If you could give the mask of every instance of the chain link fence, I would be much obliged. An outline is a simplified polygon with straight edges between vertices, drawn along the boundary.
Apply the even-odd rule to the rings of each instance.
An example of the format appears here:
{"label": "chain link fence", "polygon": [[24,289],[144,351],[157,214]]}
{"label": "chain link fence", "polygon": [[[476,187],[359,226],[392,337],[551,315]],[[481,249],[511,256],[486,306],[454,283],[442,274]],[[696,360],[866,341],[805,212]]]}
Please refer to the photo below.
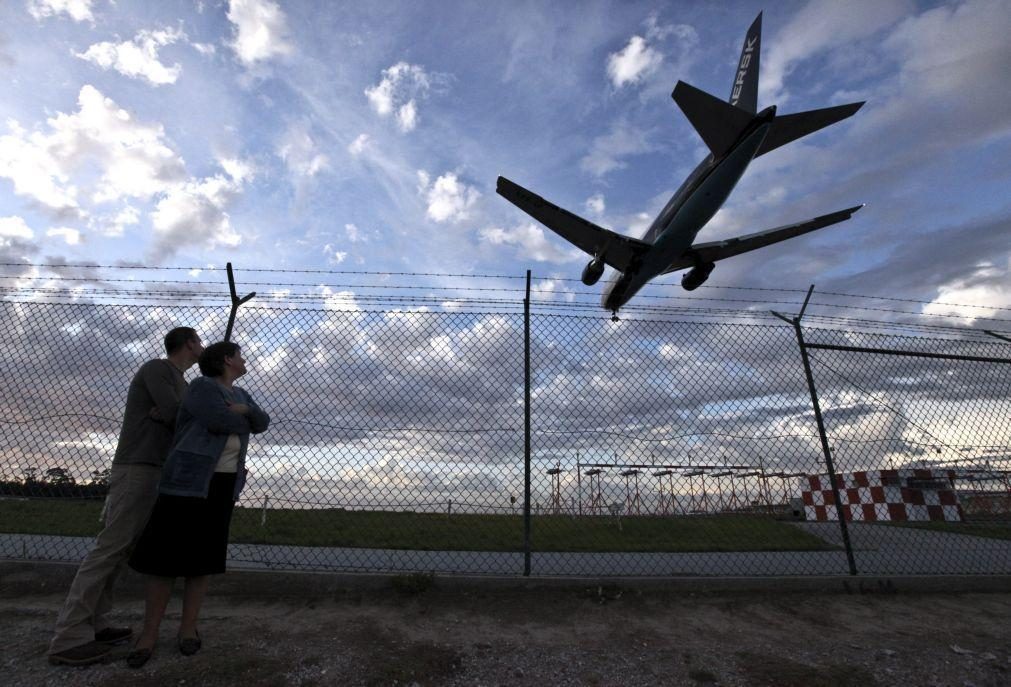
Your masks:
{"label": "chain link fence", "polygon": [[[465,305],[365,309],[349,295],[333,294],[318,308],[253,303],[240,310],[231,339],[242,345],[251,372],[240,382],[273,417],[267,433],[252,437],[247,464],[251,474],[232,523],[230,566],[361,571],[610,576],[1010,573],[1011,569],[1008,344],[976,332],[957,339],[860,332],[824,325],[803,329],[834,468],[829,470],[794,329],[771,318],[723,316],[610,320],[533,305],[529,318],[529,388],[525,375],[527,331],[522,307]],[[0,423],[0,557],[78,561],[95,536],[129,380],[141,362],[161,355],[161,338],[171,326],[194,326],[208,343],[226,329],[227,312],[219,306],[112,305],[2,301],[0,307],[7,334],[0,343]],[[526,430],[526,390],[530,390],[529,457]]]}

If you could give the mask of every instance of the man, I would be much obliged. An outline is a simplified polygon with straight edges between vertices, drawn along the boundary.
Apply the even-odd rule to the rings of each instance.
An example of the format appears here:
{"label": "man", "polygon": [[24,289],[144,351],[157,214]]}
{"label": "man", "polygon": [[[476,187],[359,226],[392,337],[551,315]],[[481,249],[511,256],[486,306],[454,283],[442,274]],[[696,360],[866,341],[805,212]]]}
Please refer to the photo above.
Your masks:
{"label": "man", "polygon": [[111,627],[108,616],[113,606],[113,587],[150,515],[157,496],[157,487],[172,439],[176,416],[187,386],[182,374],[197,361],[204,347],[194,328],[176,327],[163,338],[167,358],[151,360],[143,364],[130,383],[122,425],[109,479],[109,489],[102,516],[104,525],[93,548],[79,568],[59,616],[49,650],[49,662],[58,665],[80,666],[102,661],[110,653],[112,645],[127,641],[133,633],[129,627]]}

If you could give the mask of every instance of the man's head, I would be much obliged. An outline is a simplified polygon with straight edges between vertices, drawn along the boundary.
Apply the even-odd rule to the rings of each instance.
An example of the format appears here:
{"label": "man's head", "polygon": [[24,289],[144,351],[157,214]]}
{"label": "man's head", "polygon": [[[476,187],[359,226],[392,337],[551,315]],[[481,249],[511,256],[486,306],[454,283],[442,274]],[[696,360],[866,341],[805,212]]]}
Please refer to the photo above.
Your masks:
{"label": "man's head", "polygon": [[164,338],[164,344],[167,356],[178,360],[188,367],[195,363],[203,351],[203,344],[195,329],[188,327],[176,327],[169,331]]}

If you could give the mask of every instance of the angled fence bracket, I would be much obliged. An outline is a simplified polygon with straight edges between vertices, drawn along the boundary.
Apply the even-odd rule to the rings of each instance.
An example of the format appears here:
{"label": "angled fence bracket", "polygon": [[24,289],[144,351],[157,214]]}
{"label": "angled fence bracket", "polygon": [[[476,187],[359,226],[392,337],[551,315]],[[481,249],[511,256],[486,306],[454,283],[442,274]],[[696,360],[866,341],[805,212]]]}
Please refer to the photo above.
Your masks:
{"label": "angled fence bracket", "polygon": [[231,306],[229,318],[223,341],[230,341],[231,334],[233,329],[234,322],[237,312],[239,306],[247,302],[257,294],[253,291],[240,299],[237,295],[231,262],[226,264],[227,275],[229,283]]}
{"label": "angled fence bracket", "polygon": [[983,330],[985,334],[994,337],[1003,341],[1011,343],[1011,338],[1008,337],[989,330]]}

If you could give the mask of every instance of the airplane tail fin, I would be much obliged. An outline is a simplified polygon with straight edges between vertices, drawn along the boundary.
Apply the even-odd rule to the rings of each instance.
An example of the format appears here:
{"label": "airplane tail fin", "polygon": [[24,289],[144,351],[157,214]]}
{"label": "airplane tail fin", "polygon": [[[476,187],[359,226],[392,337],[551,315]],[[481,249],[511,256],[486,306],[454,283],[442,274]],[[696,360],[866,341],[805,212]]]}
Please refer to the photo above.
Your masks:
{"label": "airplane tail fin", "polygon": [[757,101],[762,16],[760,12],[747,32],[743,45],[734,82],[728,102],[733,105],[753,115],[757,113]]}
{"label": "airplane tail fin", "polygon": [[757,157],[788,143],[849,117],[859,110],[864,103],[861,102],[792,114],[777,116],[773,121],[769,131],[756,154]]}
{"label": "airplane tail fin", "polygon": [[719,157],[727,152],[753,118],[753,114],[711,95],[680,80],[672,93],[673,98],[715,157]]}

